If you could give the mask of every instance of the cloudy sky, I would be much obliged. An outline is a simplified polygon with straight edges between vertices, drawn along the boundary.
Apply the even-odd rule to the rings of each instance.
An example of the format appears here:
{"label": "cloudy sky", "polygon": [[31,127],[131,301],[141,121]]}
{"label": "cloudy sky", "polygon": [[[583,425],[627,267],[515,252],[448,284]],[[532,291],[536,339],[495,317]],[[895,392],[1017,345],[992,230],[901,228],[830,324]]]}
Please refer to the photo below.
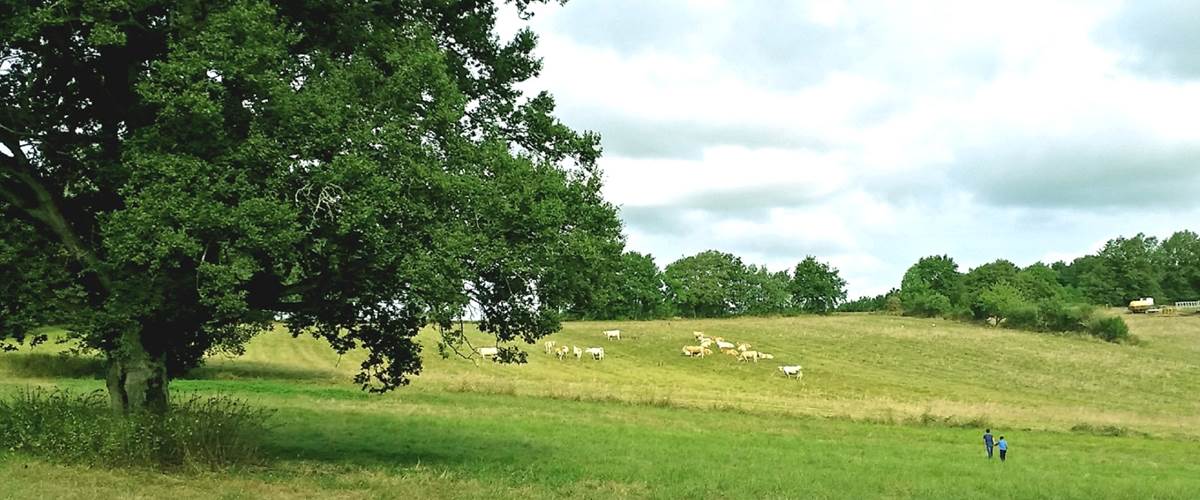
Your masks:
{"label": "cloudy sky", "polygon": [[834,264],[848,281],[851,296],[880,293],[898,284],[904,270],[921,256],[946,253],[965,268],[1003,257],[1021,264],[1071,258],[1093,251],[1111,237],[1142,232],[1163,237],[1178,229],[1200,229],[1200,1],[981,2],[951,1],[880,2],[740,0],[571,0],[567,5],[539,9],[529,24],[539,36],[545,71],[527,90],[549,90],[559,102],[558,115],[570,126],[602,134],[607,198],[621,207],[630,249],[653,254],[661,266],[704,249],[720,249],[774,269],[789,268],[809,253]]}

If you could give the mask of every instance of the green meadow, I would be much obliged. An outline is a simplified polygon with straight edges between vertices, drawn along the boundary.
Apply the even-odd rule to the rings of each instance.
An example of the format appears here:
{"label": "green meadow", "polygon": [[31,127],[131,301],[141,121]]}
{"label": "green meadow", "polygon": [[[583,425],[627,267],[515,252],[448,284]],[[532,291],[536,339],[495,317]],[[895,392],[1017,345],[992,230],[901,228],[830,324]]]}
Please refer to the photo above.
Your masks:
{"label": "green meadow", "polygon": [[[174,396],[222,394],[272,410],[262,464],[221,471],[112,469],[0,452],[0,498],[515,498],[1194,498],[1200,484],[1200,316],[1163,317],[1125,316],[1140,345],[1114,345],[1083,337],[1036,334],[946,321],[844,313],[826,317],[634,322],[571,322],[550,338],[559,344],[606,348],[606,360],[559,360],[530,345],[529,364],[515,366],[437,357],[433,332],[424,333],[426,368],[411,386],[382,396],[364,393],[351,383],[358,354],[340,357],[320,341],[275,330],[257,337],[240,358],[217,357],[171,387]],[[46,345],[0,356],[0,394],[38,385],[84,391],[102,389],[97,359],[69,357]],[[720,353],[698,360],[679,353],[697,329],[774,354],[775,360],[742,363]],[[986,460],[980,440],[984,425],[1009,438],[1010,461]],[[786,379],[775,368],[783,363],[804,365],[803,380]],[[600,331],[620,327],[624,340],[606,341]]]}

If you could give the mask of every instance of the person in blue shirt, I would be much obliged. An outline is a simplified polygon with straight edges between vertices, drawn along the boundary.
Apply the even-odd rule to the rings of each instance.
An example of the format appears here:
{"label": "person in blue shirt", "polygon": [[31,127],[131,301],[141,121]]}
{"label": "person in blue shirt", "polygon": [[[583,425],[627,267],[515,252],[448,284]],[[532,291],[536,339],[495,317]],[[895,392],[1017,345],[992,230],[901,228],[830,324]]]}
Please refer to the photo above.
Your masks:
{"label": "person in blue shirt", "polygon": [[1000,436],[997,447],[998,447],[999,451],[1000,460],[1003,462],[1006,458],[1006,454],[1008,447],[1007,443],[1004,436]]}
{"label": "person in blue shirt", "polygon": [[993,449],[994,443],[993,436],[990,431],[990,429],[986,429],[983,437],[983,441],[985,446],[988,459],[991,459],[993,456]]}

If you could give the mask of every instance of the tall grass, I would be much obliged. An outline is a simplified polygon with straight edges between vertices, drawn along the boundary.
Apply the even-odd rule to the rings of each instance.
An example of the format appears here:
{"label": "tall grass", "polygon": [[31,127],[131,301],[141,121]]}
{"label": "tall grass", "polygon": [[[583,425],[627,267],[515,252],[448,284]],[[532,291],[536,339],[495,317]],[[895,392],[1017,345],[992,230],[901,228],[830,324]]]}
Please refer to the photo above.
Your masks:
{"label": "tall grass", "polygon": [[223,396],[194,396],[172,402],[171,409],[163,415],[143,413],[121,415],[111,409],[103,391],[83,393],[35,388],[21,390],[9,399],[0,400],[0,449],[33,455],[52,461],[120,466],[135,466],[155,468],[180,468],[215,469],[256,462],[259,452],[259,444],[269,412]]}

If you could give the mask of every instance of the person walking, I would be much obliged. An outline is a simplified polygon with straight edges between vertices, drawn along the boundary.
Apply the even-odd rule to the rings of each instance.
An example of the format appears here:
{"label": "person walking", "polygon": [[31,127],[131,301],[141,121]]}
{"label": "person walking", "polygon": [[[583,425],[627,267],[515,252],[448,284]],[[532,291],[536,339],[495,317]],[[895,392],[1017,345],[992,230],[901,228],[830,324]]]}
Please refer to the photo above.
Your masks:
{"label": "person walking", "polygon": [[990,429],[986,429],[983,437],[983,441],[985,446],[988,459],[992,459],[993,455],[994,440],[992,435]]}
{"label": "person walking", "polygon": [[1003,463],[1006,459],[1006,454],[1008,447],[1007,443],[1004,436],[1000,436],[997,447],[998,446],[1000,459]]}

